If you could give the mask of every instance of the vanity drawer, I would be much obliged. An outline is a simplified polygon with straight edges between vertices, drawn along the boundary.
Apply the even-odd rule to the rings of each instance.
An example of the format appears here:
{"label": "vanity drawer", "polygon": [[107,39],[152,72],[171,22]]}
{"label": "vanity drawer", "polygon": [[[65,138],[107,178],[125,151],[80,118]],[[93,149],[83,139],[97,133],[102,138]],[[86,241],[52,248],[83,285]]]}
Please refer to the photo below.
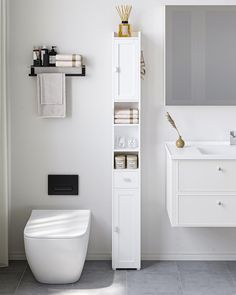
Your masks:
{"label": "vanity drawer", "polygon": [[179,226],[214,226],[218,227],[231,226],[236,226],[236,196],[210,196],[204,195],[198,196],[183,195],[179,196],[178,209],[178,220]]}
{"label": "vanity drawer", "polygon": [[178,190],[181,192],[187,192],[196,191],[194,192],[203,191],[201,192],[208,191],[236,191],[236,160],[220,160],[222,161],[214,160],[194,160],[196,161],[188,160],[179,161],[178,172]]}
{"label": "vanity drawer", "polygon": [[135,171],[115,171],[114,174],[114,187],[117,188],[138,188],[139,186],[139,172]]}

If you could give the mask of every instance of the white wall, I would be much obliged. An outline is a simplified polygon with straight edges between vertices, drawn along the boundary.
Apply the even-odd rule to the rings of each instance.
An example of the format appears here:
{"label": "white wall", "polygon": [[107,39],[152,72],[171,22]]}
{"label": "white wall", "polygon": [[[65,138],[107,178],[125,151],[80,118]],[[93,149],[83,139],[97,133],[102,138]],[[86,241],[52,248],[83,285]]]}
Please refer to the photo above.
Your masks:
{"label": "white wall", "polygon": [[[89,258],[108,258],[111,251],[111,125],[111,31],[116,30],[119,21],[115,8],[117,1],[109,0],[94,1],[90,0],[10,0],[9,85],[11,124],[11,162],[12,187],[11,210],[10,252],[13,258],[21,257],[24,251],[23,242],[23,229],[32,208],[89,208],[94,212],[89,250]],[[131,21],[135,29],[143,31],[143,46],[147,69],[147,73],[143,86],[143,178],[142,201],[142,252],[144,258],[209,258],[236,258],[236,229],[197,229],[171,228],[165,209],[165,164],[164,141],[176,139],[176,135],[165,119],[163,72],[164,9],[159,0],[132,0],[133,9]],[[40,44],[57,45],[61,52],[79,52],[86,57],[87,73],[86,78],[69,78],[67,86],[69,114],[66,120],[45,120],[38,118],[36,111],[36,79],[28,76],[32,47]],[[176,120],[183,135],[186,140],[228,140],[230,130],[236,128],[236,107],[169,107],[168,109]],[[48,173],[78,173],[80,177],[80,195],[76,197],[55,197],[47,195],[47,177]],[[236,1],[168,1],[167,4],[236,4]]]}

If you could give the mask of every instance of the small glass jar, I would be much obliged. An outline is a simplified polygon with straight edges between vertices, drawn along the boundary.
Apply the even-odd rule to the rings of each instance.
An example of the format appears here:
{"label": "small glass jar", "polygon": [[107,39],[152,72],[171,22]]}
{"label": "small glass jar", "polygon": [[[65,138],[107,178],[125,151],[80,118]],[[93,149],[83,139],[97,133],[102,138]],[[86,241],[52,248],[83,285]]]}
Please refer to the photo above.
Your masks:
{"label": "small glass jar", "polygon": [[122,21],[122,22],[119,26],[119,37],[130,37],[131,35],[131,27],[129,23],[127,22],[129,21]]}

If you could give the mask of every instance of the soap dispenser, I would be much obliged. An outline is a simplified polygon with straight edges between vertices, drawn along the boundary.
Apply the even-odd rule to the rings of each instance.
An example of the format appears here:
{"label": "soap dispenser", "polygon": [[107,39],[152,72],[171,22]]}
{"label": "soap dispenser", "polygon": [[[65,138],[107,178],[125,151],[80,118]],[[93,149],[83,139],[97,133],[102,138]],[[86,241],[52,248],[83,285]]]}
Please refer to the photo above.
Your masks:
{"label": "soap dispenser", "polygon": [[52,48],[49,53],[49,66],[56,66],[56,57],[57,53],[56,50],[56,46],[52,46]]}

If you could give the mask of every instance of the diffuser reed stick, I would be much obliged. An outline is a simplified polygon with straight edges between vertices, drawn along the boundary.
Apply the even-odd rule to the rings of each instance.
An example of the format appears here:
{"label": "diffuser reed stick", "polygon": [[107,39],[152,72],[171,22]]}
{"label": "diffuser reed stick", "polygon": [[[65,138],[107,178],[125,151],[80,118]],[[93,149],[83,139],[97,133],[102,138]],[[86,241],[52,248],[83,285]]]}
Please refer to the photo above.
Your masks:
{"label": "diffuser reed stick", "polygon": [[131,36],[131,33],[130,24],[128,23],[132,8],[132,6],[130,5],[119,5],[121,6],[116,6],[116,9],[118,13],[121,20],[121,24],[119,26],[119,37],[127,37]]}

